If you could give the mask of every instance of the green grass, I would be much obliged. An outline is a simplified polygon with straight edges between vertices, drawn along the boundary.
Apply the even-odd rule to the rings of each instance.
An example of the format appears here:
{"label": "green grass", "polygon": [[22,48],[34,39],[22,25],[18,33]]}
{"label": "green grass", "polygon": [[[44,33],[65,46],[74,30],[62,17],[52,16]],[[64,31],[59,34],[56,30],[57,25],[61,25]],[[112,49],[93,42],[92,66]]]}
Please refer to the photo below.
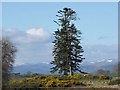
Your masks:
{"label": "green grass", "polygon": [[85,80],[79,80],[86,84],[88,85],[86,86],[95,86],[96,87],[100,86],[100,87],[104,86],[108,86],[108,82],[109,84],[110,80],[105,80],[93,79],[87,79]]}

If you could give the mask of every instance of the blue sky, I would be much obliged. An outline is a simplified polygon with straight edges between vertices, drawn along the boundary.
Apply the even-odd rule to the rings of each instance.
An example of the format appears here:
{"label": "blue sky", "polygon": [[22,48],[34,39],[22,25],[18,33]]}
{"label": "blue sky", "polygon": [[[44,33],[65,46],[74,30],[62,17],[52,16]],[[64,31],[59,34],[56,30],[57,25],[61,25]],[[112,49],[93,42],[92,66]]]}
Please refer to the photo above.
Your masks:
{"label": "blue sky", "polygon": [[98,1],[94,0],[60,0],[62,1],[56,0],[0,0],[3,2],[118,2],[120,0],[96,0]]}
{"label": "blue sky", "polygon": [[[40,2],[32,3],[26,2],[27,3],[23,2],[24,3],[2,3],[2,24],[4,35],[9,37],[10,38],[16,43],[17,43],[19,51],[17,55],[17,58],[16,63],[26,63],[30,60],[37,63],[38,62],[44,60],[45,62],[49,62],[52,58],[51,53],[53,46],[51,43],[53,39],[52,33],[59,27],[53,22],[53,20],[57,20],[56,13],[57,15],[57,11],[65,7],[67,7],[71,8],[77,12],[77,16],[81,19],[75,22],[75,23],[78,29],[80,29],[82,33],[82,43],[85,49],[85,56],[91,60],[95,60],[105,58],[105,59],[112,58],[117,58],[117,54],[118,34],[118,6],[117,2],[105,2],[107,3],[99,2],[70,2],[63,2],[59,3],[55,2],[45,2],[47,3]],[[94,55],[96,50],[98,50],[97,56]],[[93,56],[92,54],[88,55],[92,52],[93,52]],[[109,52],[111,52],[111,54],[106,54]],[[92,48],[96,47],[96,49],[95,50]],[[110,47],[113,47],[112,51]],[[101,56],[98,58],[99,54]],[[26,59],[24,58],[22,57],[26,57]],[[90,49],[91,51],[88,50]]]}

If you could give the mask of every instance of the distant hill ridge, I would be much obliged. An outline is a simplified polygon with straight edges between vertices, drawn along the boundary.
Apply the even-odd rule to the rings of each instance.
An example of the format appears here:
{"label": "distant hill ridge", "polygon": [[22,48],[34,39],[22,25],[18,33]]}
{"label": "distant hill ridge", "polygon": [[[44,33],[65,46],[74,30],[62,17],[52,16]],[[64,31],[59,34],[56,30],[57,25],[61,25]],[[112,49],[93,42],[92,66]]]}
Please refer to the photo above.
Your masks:
{"label": "distant hill ridge", "polygon": [[[50,74],[50,67],[51,69],[52,65],[48,63],[38,63],[36,64],[26,64],[18,65],[14,66],[14,72],[16,72],[25,73],[29,71],[33,73],[49,74]],[[85,72],[93,73],[97,70],[99,69],[110,70],[110,72],[113,68],[118,62],[115,60],[114,61],[112,60],[104,61],[106,60],[102,60],[100,61],[92,62],[88,62],[81,64],[81,67],[82,71],[87,71]]]}

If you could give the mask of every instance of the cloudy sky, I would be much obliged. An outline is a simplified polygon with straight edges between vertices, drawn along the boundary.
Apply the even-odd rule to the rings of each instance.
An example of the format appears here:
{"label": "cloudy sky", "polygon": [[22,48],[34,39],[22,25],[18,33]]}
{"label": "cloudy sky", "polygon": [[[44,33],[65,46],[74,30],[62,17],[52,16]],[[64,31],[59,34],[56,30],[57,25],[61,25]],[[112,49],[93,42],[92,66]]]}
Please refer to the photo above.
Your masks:
{"label": "cloudy sky", "polygon": [[56,15],[58,10],[65,8],[63,7],[67,7],[71,8],[77,12],[77,16],[81,19],[77,21],[76,20],[75,24],[77,28],[81,30],[82,34],[82,44],[84,51],[84,57],[86,58],[84,62],[92,62],[103,59],[117,59],[117,54],[118,34],[118,26],[117,22],[118,18],[118,6],[117,2],[96,3],[94,2],[71,2],[67,3],[63,2],[62,3],[52,2],[47,2],[45,3],[41,2],[37,2],[31,3],[27,2],[19,3],[16,2],[12,3],[2,3],[2,24],[3,36],[7,37],[14,42],[14,43],[18,49],[18,51],[15,64],[17,65],[25,63],[49,63],[52,59],[53,61],[52,52],[53,46],[52,42],[54,37],[53,36],[53,32],[59,27],[52,21],[57,19]]}

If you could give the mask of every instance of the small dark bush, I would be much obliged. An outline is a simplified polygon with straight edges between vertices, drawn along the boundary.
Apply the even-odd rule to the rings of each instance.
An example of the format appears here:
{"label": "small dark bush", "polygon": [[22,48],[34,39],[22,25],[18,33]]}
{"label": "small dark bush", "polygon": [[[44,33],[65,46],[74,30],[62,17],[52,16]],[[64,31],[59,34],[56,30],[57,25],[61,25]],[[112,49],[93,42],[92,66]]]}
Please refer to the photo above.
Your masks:
{"label": "small dark bush", "polygon": [[99,78],[101,80],[109,80],[111,78],[108,76],[104,75],[100,75]]}

